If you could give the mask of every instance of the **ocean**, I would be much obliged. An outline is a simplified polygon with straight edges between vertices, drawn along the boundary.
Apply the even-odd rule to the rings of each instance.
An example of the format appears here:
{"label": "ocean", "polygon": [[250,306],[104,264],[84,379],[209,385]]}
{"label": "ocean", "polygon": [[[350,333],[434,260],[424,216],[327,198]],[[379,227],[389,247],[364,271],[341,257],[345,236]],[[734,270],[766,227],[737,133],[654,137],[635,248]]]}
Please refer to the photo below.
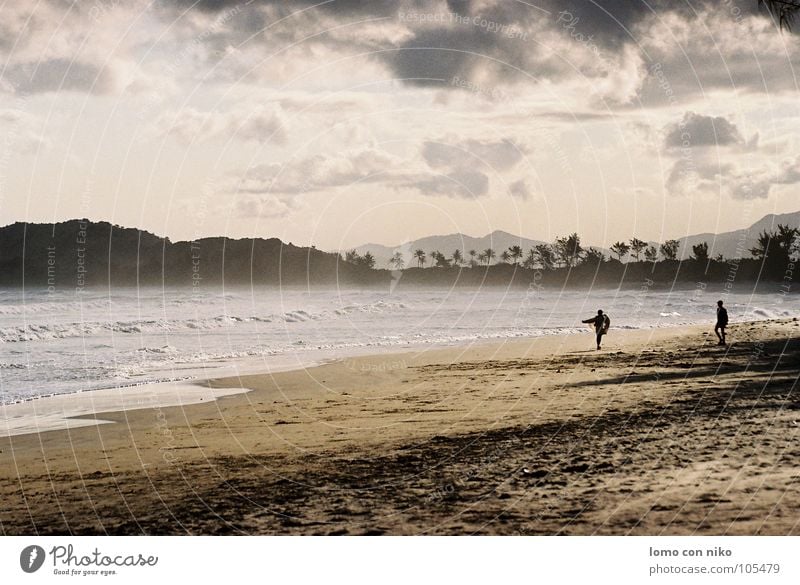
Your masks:
{"label": "ocean", "polygon": [[[587,334],[587,347],[593,346],[593,335],[580,321],[594,315],[599,307],[609,314],[612,321],[610,343],[615,329],[635,329],[705,323],[713,327],[717,294],[698,289],[663,291],[640,290],[579,292],[538,289],[512,289],[384,291],[229,288],[197,292],[152,288],[72,293],[5,289],[0,292],[0,403],[12,403],[42,396],[177,380],[187,380],[312,366],[326,360],[362,354],[568,333]],[[790,317],[800,314],[800,295],[783,295],[775,294],[730,294],[724,297],[732,321]]]}

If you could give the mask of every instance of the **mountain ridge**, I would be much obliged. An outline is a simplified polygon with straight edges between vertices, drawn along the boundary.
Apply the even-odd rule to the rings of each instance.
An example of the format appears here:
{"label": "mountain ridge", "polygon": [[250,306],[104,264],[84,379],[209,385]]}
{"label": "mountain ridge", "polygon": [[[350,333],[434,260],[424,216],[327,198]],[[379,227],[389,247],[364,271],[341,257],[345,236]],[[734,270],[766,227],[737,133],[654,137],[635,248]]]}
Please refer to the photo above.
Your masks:
{"label": "mountain ridge", "polygon": [[[341,253],[354,249],[361,255],[370,252],[375,259],[377,268],[386,268],[393,254],[398,251],[404,254],[404,259],[407,267],[415,263],[411,255],[415,249],[422,249],[428,257],[432,251],[439,251],[449,258],[456,249],[460,250],[464,258],[468,260],[467,252],[471,249],[481,252],[488,247],[492,247],[498,254],[512,245],[520,245],[526,253],[531,248],[538,244],[551,243],[536,239],[517,236],[503,230],[496,230],[483,236],[470,236],[459,232],[443,235],[432,235],[408,241],[396,246],[371,243],[340,250]],[[749,249],[755,246],[759,234],[764,230],[774,230],[778,224],[786,224],[792,227],[800,227],[800,211],[780,214],[769,213],[747,227],[719,233],[706,232],[677,238],[679,244],[678,259],[688,259],[692,253],[692,246],[704,242],[708,242],[710,258],[720,255],[727,259],[750,257]],[[608,256],[611,252],[606,248],[599,246],[585,246],[594,247]],[[455,241],[461,239],[462,245]],[[656,242],[647,242],[651,244],[659,244]]]}

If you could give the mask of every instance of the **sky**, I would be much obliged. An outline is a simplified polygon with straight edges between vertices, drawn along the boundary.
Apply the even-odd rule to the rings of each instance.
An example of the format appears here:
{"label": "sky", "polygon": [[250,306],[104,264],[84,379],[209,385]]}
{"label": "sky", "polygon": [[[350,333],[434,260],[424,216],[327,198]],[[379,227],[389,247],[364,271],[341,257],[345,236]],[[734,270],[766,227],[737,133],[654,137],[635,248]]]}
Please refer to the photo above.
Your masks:
{"label": "sky", "polygon": [[88,217],[184,240],[207,236],[278,237],[287,242],[337,251],[369,242],[392,245],[430,235],[460,232],[478,237],[498,229],[541,241],[577,231],[585,244],[603,246],[635,236],[650,241],[746,227],[768,213],[800,211],[800,105],[794,64],[800,54],[799,35],[779,30],[755,0],[405,0],[395,1],[162,0],[0,1],[0,225]]}

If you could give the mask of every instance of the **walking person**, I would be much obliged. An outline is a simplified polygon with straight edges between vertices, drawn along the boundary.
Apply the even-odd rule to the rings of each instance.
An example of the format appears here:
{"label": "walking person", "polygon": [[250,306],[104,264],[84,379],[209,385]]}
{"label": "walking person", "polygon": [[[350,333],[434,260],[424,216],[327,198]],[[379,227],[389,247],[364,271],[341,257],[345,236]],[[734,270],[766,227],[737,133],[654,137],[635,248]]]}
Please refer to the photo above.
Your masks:
{"label": "walking person", "polygon": [[607,334],[610,324],[610,318],[602,310],[598,310],[597,316],[582,321],[582,323],[592,324],[594,325],[596,334],[597,350],[601,350],[601,344],[603,335]]}
{"label": "walking person", "polygon": [[725,346],[726,344],[726,328],[729,320],[727,311],[723,305],[723,301],[719,300],[717,303],[717,308],[716,312],[717,316],[716,324],[714,330],[719,340],[718,345]]}

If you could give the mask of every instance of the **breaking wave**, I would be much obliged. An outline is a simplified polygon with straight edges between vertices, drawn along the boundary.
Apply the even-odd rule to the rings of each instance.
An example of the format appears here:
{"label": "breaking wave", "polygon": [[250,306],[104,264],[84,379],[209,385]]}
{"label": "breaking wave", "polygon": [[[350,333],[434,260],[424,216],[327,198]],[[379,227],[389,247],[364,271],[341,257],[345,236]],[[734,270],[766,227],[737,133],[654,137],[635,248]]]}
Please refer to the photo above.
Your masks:
{"label": "breaking wave", "polygon": [[[42,341],[78,337],[87,337],[99,334],[126,334],[175,333],[194,330],[208,330],[234,326],[247,323],[282,323],[287,324],[311,321],[324,321],[344,318],[356,312],[363,313],[385,313],[397,310],[407,309],[406,304],[378,301],[373,303],[358,305],[349,305],[338,309],[315,312],[304,310],[296,310],[278,314],[245,317],[233,315],[221,315],[207,318],[193,319],[176,319],[113,321],[89,321],[73,323],[33,324],[0,328],[0,342],[6,343]],[[84,304],[82,308],[86,309],[88,305]],[[109,305],[105,301],[104,308]]]}

